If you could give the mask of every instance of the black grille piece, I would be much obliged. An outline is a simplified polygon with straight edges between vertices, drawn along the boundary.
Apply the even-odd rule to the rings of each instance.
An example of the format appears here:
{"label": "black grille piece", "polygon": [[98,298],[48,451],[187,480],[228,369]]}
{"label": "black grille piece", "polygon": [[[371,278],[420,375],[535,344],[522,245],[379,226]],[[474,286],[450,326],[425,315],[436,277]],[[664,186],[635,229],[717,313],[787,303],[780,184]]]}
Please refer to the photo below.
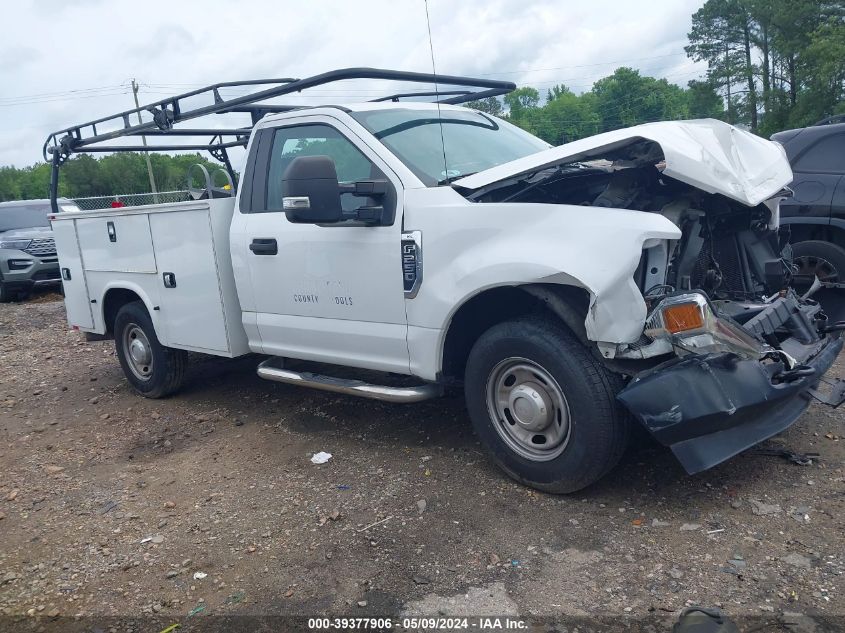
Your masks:
{"label": "black grille piece", "polygon": [[722,283],[719,290],[730,292],[746,292],[748,289],[745,284],[737,241],[734,235],[719,237],[713,241],[713,255],[718,264],[722,274]]}
{"label": "black grille piece", "polygon": [[718,269],[721,273],[721,282],[715,290],[715,294],[726,293],[742,293],[747,292],[744,279],[737,241],[735,235],[725,235],[714,238],[706,237],[693,269],[692,276],[692,288],[704,288],[708,285],[707,280],[708,269],[717,268],[713,263],[713,259],[718,265]]}

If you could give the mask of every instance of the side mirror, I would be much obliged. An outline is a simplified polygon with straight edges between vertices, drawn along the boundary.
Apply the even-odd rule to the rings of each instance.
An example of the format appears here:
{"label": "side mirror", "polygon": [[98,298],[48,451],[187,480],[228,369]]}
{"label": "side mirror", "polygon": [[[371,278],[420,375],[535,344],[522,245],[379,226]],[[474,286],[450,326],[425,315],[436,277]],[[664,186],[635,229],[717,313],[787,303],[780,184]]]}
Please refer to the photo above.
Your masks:
{"label": "side mirror", "polygon": [[282,179],[282,197],[283,209],[288,220],[295,223],[329,223],[338,222],[344,219],[340,197],[341,191],[334,162],[330,157],[321,155],[296,157],[285,170]]}

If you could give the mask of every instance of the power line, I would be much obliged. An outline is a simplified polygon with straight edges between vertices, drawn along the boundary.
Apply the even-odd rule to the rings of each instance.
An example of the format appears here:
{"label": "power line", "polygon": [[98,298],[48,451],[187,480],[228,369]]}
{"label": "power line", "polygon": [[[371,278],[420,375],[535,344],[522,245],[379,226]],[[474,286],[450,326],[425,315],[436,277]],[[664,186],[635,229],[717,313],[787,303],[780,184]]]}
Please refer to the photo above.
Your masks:
{"label": "power line", "polygon": [[6,97],[0,97],[0,101],[37,98],[44,97],[48,97],[62,95],[67,95],[77,93],[85,93],[95,91],[111,90],[121,88],[125,88],[126,84],[119,84],[117,85],[89,88],[82,88],[56,92],[40,93],[31,95],[27,95]]}
{"label": "power line", "polygon": [[117,92],[101,93],[96,94],[72,97],[55,98],[35,100],[15,102],[13,103],[0,103],[0,107],[11,107],[31,105],[35,105],[45,103],[50,103],[66,101],[73,101],[85,99],[109,97],[121,95],[125,95],[130,93],[130,89],[126,89]]}
{"label": "power line", "polygon": [[[129,93],[131,89],[128,82],[123,84],[40,93],[7,97],[0,97],[0,107],[6,107],[104,97],[117,96]],[[630,64],[634,62],[685,56],[683,53],[663,55],[622,60],[616,60],[566,66],[502,71],[494,73],[475,73],[481,76],[490,76],[520,74],[568,69],[597,67],[615,64]],[[307,93],[287,96],[293,98],[308,98],[313,95],[356,96],[383,96],[383,92],[371,90],[360,89],[358,90],[314,90]],[[562,84],[577,88],[588,87],[593,84],[575,84],[571,82],[593,79],[597,75],[595,74],[526,83],[534,87]],[[153,89],[148,94],[171,96],[171,92],[160,92],[170,88],[201,87],[206,84],[188,83],[143,83],[144,87]],[[673,66],[658,66],[638,68],[641,73],[658,73],[663,69]],[[248,94],[249,89],[223,88],[233,95]]]}

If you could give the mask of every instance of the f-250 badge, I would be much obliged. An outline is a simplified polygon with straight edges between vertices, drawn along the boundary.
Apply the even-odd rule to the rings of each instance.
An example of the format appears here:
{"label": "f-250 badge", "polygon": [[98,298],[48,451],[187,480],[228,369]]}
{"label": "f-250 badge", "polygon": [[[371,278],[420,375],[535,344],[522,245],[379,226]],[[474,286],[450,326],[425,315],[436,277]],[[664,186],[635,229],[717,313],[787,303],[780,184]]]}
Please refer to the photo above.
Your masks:
{"label": "f-250 badge", "polygon": [[403,281],[404,293],[407,298],[412,298],[416,296],[422,281],[422,236],[420,230],[402,233],[401,249]]}

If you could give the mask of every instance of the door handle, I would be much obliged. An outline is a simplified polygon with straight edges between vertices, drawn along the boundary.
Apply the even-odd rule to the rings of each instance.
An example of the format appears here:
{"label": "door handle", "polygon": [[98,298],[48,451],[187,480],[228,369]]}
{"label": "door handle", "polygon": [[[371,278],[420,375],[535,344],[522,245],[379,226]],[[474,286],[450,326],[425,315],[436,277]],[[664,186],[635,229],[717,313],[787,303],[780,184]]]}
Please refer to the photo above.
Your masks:
{"label": "door handle", "polygon": [[176,288],[176,280],[175,273],[169,272],[165,272],[162,274],[163,278],[163,284],[165,288]]}
{"label": "door handle", "polygon": [[254,238],[248,248],[256,255],[278,255],[278,248],[276,239],[270,238]]}

